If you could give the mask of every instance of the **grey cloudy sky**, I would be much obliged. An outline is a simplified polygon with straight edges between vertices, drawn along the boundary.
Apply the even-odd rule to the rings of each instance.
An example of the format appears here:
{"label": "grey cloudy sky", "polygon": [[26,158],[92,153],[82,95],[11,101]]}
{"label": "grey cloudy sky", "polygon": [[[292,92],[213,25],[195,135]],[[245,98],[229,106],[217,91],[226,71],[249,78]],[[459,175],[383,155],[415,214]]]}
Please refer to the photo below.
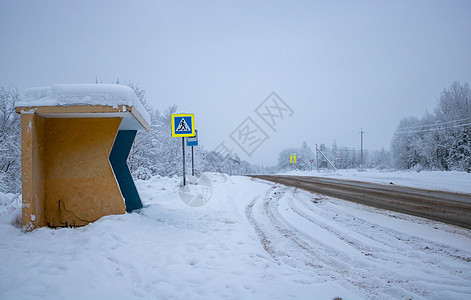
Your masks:
{"label": "grey cloudy sky", "polygon": [[[304,140],[313,148],[315,143],[326,143],[329,147],[335,138],[339,146],[360,147],[360,128],[365,130],[365,148],[371,149],[389,148],[392,134],[401,118],[412,115],[420,117],[427,110],[432,110],[443,89],[451,85],[453,81],[471,82],[471,1],[161,1],[0,1],[0,85],[16,84],[21,89],[58,83],[93,83],[96,77],[107,84],[117,79],[134,81],[147,91],[148,100],[154,108],[162,110],[175,103],[181,111],[195,113],[201,144],[208,150],[214,149],[223,141],[244,159],[267,165],[275,164],[282,148],[300,146]],[[249,116],[269,137],[249,158],[229,136]],[[255,109],[274,90],[294,112],[291,117],[286,116],[273,130],[255,113]]]}

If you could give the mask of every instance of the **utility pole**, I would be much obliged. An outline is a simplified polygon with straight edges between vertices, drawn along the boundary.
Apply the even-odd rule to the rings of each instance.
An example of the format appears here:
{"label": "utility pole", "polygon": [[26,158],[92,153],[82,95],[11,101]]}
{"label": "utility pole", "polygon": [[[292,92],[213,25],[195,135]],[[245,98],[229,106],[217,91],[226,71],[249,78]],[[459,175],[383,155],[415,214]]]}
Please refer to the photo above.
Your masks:
{"label": "utility pole", "polygon": [[364,130],[363,132],[362,127],[360,132],[361,136],[361,157],[360,168],[362,168],[363,164],[363,136]]}
{"label": "utility pole", "polygon": [[318,156],[318,147],[316,143],[316,169],[318,170],[319,169]]}

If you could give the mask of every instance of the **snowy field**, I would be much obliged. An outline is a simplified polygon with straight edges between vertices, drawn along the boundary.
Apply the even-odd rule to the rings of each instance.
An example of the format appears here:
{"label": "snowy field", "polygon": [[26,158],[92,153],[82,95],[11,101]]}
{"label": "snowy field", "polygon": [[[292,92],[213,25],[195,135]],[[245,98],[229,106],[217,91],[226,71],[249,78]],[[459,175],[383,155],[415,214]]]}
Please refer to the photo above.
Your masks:
{"label": "snowy field", "polygon": [[[461,228],[398,213],[385,211],[245,177],[230,177],[220,174],[208,174],[214,187],[212,197],[205,206],[197,208],[186,206],[180,199],[178,193],[178,178],[154,178],[136,183],[146,206],[138,213],[105,217],[85,227],[56,229],[42,228],[25,234],[14,225],[19,213],[12,195],[0,195],[3,206],[0,212],[0,299],[335,299],[395,298],[408,299],[471,299],[471,231]],[[385,177],[376,180],[390,180]]]}
{"label": "snowy field", "polygon": [[423,171],[419,172],[409,171],[398,171],[380,170],[368,169],[360,171],[355,169],[348,169],[335,171],[331,170],[311,171],[294,171],[279,173],[279,175],[289,175],[306,176],[325,177],[368,182],[384,184],[388,184],[392,183],[398,185],[420,188],[435,190],[440,190],[471,194],[471,173],[452,171]]}

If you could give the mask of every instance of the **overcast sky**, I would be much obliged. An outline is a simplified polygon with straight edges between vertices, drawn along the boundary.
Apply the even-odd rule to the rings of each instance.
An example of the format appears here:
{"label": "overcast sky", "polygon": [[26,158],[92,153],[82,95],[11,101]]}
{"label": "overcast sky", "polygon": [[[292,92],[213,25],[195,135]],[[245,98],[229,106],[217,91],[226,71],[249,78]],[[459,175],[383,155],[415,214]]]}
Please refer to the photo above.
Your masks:
{"label": "overcast sky", "polygon": [[[245,160],[266,165],[275,164],[281,149],[300,146],[304,140],[313,148],[316,143],[331,146],[335,138],[338,146],[360,147],[360,129],[365,130],[364,143],[366,149],[389,149],[391,136],[401,118],[408,116],[422,117],[426,110],[432,111],[442,91],[455,81],[471,83],[471,1],[176,1],[0,1],[0,85],[16,84],[20,89],[57,83],[94,83],[96,78],[108,84],[117,79],[136,82],[147,92],[147,99],[153,107],[163,111],[170,105],[177,104],[181,112],[195,113],[200,142],[206,150],[213,150],[222,142]],[[274,91],[284,102],[283,118],[261,115],[277,124],[271,127],[257,114],[256,109],[263,110],[268,102],[262,103]],[[252,146],[237,133],[258,130]]]}

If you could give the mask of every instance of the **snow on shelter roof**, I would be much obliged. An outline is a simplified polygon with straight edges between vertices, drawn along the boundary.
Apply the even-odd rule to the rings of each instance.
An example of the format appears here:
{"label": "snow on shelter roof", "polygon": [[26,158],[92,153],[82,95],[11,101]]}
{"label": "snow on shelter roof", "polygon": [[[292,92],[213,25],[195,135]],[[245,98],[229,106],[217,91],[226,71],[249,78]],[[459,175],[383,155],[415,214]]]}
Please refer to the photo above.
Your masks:
{"label": "snow on shelter roof", "polygon": [[54,84],[54,85],[43,87],[37,87],[24,90],[20,101],[15,104],[15,108],[30,107],[51,107],[58,106],[62,107],[73,106],[109,106],[115,108],[122,106],[130,106],[134,108],[147,123],[147,127],[152,123],[149,114],[137,97],[134,91],[129,87],[123,85],[113,84]]}

